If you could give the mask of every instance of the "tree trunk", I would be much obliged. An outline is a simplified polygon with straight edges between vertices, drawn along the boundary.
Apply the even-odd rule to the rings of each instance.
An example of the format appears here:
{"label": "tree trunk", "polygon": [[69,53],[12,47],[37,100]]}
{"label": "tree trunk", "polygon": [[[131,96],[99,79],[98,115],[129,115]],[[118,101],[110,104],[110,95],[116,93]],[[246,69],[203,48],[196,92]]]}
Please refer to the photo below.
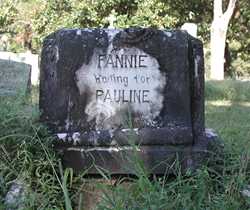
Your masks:
{"label": "tree trunk", "polygon": [[214,21],[212,24],[211,31],[211,72],[210,77],[211,79],[222,80],[224,79],[224,53],[225,49],[226,33],[227,27],[226,27],[218,21]]}
{"label": "tree trunk", "polygon": [[214,17],[211,28],[211,40],[210,44],[211,52],[211,65],[210,78],[216,80],[223,80],[224,78],[224,55],[225,49],[226,35],[228,27],[229,21],[233,13],[235,6],[236,0],[230,0],[227,8],[226,12],[223,13],[222,8],[222,0],[214,0]]}

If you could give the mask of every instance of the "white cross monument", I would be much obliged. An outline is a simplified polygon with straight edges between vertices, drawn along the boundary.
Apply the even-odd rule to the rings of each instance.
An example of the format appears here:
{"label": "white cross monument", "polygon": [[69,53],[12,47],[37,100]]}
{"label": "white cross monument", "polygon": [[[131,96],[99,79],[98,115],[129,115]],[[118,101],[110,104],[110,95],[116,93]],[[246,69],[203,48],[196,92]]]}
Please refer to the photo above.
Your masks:
{"label": "white cross monument", "polygon": [[115,12],[113,9],[112,11],[108,18],[106,19],[109,21],[109,25],[108,28],[110,29],[114,29],[115,27],[114,28],[114,23],[116,20],[116,18],[114,14]]}

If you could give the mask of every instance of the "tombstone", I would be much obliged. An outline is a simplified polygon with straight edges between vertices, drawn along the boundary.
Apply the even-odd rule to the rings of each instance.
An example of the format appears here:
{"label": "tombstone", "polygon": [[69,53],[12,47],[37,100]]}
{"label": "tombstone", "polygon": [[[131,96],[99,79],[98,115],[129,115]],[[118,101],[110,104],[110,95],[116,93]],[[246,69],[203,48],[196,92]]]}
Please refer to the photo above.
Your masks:
{"label": "tombstone", "polygon": [[115,14],[115,10],[112,10],[112,11],[108,18],[107,19],[109,23],[108,29],[114,29],[115,27],[114,28],[114,23],[116,20]]}
{"label": "tombstone", "polygon": [[38,59],[39,61],[39,57],[38,54],[33,54],[29,51],[28,51],[24,53],[16,53],[10,52],[0,51],[0,59],[2,59],[12,61],[20,62],[28,64],[32,66],[31,71],[31,84],[35,86],[37,86],[39,83],[39,75],[40,73],[38,63],[39,65]]}
{"label": "tombstone", "polygon": [[0,36],[0,50],[6,51],[8,47],[8,43],[9,37],[8,38],[7,34],[3,34],[1,35]]}
{"label": "tombstone", "polygon": [[0,96],[13,95],[21,94],[23,95],[30,91],[31,81],[31,66],[23,63],[0,59]]}
{"label": "tombstone", "polygon": [[186,30],[189,34],[196,38],[197,38],[197,24],[193,23],[184,23],[181,28],[182,30]]}
{"label": "tombstone", "polygon": [[77,171],[88,170],[88,174],[99,174],[99,168],[114,174],[135,174],[133,158],[137,157],[141,159],[150,173],[158,174],[171,173],[171,169],[178,159],[183,170],[197,168],[202,162],[208,158],[208,150],[216,138],[216,134],[205,129],[204,120],[204,70],[203,47],[201,42],[182,30],[159,30],[148,28],[130,28],[125,30],[107,29],[90,29],[60,30],[50,35],[44,40],[41,58],[40,103],[41,119],[56,136],[55,148],[62,153],[63,162],[66,167],[71,167]]}

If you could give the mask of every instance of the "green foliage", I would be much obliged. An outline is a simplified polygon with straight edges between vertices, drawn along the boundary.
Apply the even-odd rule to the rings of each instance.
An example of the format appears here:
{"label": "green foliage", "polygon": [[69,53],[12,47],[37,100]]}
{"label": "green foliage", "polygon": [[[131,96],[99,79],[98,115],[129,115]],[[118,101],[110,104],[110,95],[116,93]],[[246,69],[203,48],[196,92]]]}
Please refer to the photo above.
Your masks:
{"label": "green foliage", "polygon": [[[233,39],[231,43],[230,42],[230,47],[232,50],[232,67],[234,71],[235,76],[240,77],[246,76],[250,77],[250,62],[249,64],[250,56],[250,49],[249,51],[250,45],[250,38],[247,37],[243,38],[242,36],[243,40],[239,40]],[[246,32],[249,33],[250,33],[250,31]]]}
{"label": "green foliage", "polygon": [[[184,22],[193,22],[198,24],[198,30],[199,38],[209,44],[210,27],[213,15],[213,1],[199,0],[186,1],[178,0],[174,1],[168,0],[84,0],[47,0],[2,0],[0,10],[0,23],[1,31],[6,31],[15,34],[23,34],[24,23],[30,23],[33,29],[32,44],[34,49],[39,53],[43,39],[49,34],[61,28],[107,27],[109,25],[108,16],[112,13],[116,16],[115,27],[122,28],[133,26],[165,28],[179,28]],[[229,76],[249,76],[250,73],[249,60],[250,39],[248,34],[250,33],[250,1],[246,0],[239,0],[237,4],[228,32],[228,38],[231,55],[230,69],[233,73]],[[22,45],[10,39],[11,43],[9,49],[13,51],[20,51]],[[237,46],[241,46],[235,48],[235,42],[238,42]],[[224,7],[228,4],[225,0]]]}
{"label": "green foliage", "polygon": [[240,101],[244,102],[248,102],[250,98],[250,82],[248,81],[240,81],[226,80],[224,81],[210,81],[206,82],[205,95],[206,99],[209,100],[217,100],[226,101],[224,100],[235,102]]}
{"label": "green foliage", "polygon": [[[196,22],[207,21],[211,19],[211,14],[207,16],[202,15],[204,11],[211,11],[211,4],[207,4],[206,1],[197,1],[190,3],[188,0],[184,5],[182,1],[178,1],[174,3],[171,1],[149,0],[151,1],[137,0],[131,0],[127,1],[123,0],[94,1],[86,0],[85,1],[71,0],[63,1],[51,0],[46,2],[44,9],[39,11],[34,18],[33,24],[35,28],[34,29],[40,37],[40,41],[48,34],[60,28],[66,27],[70,28],[75,27],[108,27],[108,16],[114,11],[116,18],[115,27],[122,28],[133,26],[135,26],[165,28],[173,28],[181,26],[185,21],[192,21]],[[207,26],[203,28],[207,30]]]}
{"label": "green foliage", "polygon": [[16,1],[12,0],[2,0],[4,1],[0,1],[0,32],[10,32],[12,29],[12,25],[15,21],[17,17],[17,13],[18,11],[16,7]]}
{"label": "green foliage", "polygon": [[[37,104],[30,102],[31,98],[25,98],[22,96],[15,97],[1,97],[0,104],[1,109],[0,110],[0,203],[3,203],[6,194],[13,180],[21,180],[26,185],[25,205],[25,209],[29,210],[33,209],[42,210],[63,209],[64,203],[64,197],[68,208],[65,210],[70,210],[67,195],[64,182],[65,183],[68,175],[62,176],[62,182],[59,177],[58,158],[52,149],[52,137],[48,135],[45,127],[38,123],[38,115]],[[37,99],[37,95],[33,95],[32,100]],[[0,209],[2,208],[0,204]]]}
{"label": "green foliage", "polygon": [[250,66],[249,62],[250,56],[250,35],[249,37],[250,31],[250,1],[244,0],[239,0],[237,6],[229,28],[228,35],[229,44],[231,51],[231,56],[233,72],[234,72],[236,76],[248,76],[249,78],[250,72]]}

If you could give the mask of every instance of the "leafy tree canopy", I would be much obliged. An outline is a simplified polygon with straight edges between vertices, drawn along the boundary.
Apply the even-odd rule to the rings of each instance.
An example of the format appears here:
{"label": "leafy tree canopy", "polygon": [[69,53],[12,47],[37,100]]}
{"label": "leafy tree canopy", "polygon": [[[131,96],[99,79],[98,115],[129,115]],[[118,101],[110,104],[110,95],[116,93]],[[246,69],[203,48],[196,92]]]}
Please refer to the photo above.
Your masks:
{"label": "leafy tree canopy", "polygon": [[[115,27],[120,28],[135,26],[165,28],[177,28],[186,22],[193,22],[198,24],[198,32],[199,36],[203,41],[208,42],[210,35],[210,28],[213,16],[213,0],[199,0],[141,0],[51,0],[0,0],[0,32],[9,32],[13,34],[19,34],[24,32],[25,24],[29,23],[32,27],[32,43],[33,47],[36,51],[40,50],[43,38],[54,31],[63,28],[108,27],[108,16],[112,13],[116,16]],[[228,39],[230,43],[230,47],[232,56],[236,62],[232,64],[243,71],[250,72],[250,67],[246,67],[246,64],[249,59],[250,39],[249,35],[250,25],[250,0],[239,0],[230,25],[228,33]]]}

